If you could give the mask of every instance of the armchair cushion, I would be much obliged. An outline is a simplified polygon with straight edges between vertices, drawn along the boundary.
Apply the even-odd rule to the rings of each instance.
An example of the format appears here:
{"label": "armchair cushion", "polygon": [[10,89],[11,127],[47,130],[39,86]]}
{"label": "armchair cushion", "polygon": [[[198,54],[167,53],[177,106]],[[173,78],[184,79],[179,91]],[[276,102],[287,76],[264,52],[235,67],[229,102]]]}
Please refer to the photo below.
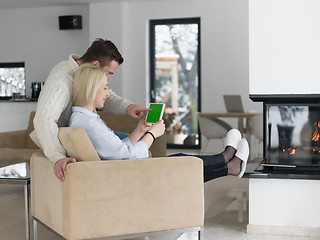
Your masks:
{"label": "armchair cushion", "polygon": [[85,129],[76,127],[63,127],[59,129],[59,139],[63,147],[66,149],[68,158],[69,157],[73,157],[77,159],[77,161],[99,161],[101,160],[93,146],[91,142],[91,141],[86,133]]}
{"label": "armchair cushion", "polygon": [[[85,129],[76,127],[60,127],[59,130],[59,139],[62,145],[66,151],[68,157],[73,157],[77,159],[77,161],[97,161],[101,160],[93,146],[87,134],[86,133]],[[38,139],[35,130],[31,132],[30,137],[36,144],[38,146],[41,148],[41,145]]]}

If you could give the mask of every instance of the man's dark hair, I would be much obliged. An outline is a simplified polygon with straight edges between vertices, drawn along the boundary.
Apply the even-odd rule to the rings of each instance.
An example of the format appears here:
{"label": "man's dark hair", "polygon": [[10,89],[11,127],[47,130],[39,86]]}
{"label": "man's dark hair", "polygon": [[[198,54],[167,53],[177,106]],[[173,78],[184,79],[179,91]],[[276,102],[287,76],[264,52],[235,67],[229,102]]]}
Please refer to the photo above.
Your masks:
{"label": "man's dark hair", "polygon": [[91,45],[87,50],[85,54],[78,60],[80,60],[84,63],[89,63],[97,60],[102,68],[110,64],[110,62],[114,60],[115,61],[120,65],[122,64],[124,60],[117,48],[110,40],[105,40],[101,38],[97,38]]}

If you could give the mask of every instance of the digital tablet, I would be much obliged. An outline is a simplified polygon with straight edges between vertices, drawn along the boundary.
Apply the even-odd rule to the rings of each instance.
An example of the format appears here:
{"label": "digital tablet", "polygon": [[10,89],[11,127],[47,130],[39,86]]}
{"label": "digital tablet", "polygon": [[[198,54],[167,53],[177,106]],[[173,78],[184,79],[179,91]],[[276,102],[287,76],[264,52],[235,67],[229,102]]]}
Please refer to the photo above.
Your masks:
{"label": "digital tablet", "polygon": [[148,111],[146,118],[146,123],[155,123],[162,119],[163,113],[164,113],[165,105],[164,103],[150,103],[149,108],[153,110]]}

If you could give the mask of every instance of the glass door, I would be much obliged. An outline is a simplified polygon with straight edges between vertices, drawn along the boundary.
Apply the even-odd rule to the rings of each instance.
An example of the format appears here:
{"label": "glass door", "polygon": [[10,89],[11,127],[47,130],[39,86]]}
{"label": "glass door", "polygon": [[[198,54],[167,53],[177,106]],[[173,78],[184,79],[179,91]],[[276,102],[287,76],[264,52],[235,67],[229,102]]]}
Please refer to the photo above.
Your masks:
{"label": "glass door", "polygon": [[182,19],[171,19],[151,20],[150,23],[150,86],[150,102],[161,102],[166,104],[164,117],[166,129],[168,148],[195,148],[200,149],[201,145],[200,139],[200,133],[197,120],[197,112],[201,112],[200,92],[200,18],[186,18]]}

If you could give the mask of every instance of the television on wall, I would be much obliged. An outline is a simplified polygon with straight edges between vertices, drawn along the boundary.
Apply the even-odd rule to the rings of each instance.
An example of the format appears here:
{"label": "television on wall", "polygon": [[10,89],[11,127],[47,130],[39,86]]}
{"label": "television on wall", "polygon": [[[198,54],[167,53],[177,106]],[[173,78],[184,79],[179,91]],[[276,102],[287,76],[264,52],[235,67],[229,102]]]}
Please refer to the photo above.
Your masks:
{"label": "television on wall", "polygon": [[14,93],[25,95],[25,63],[23,62],[3,62],[1,63],[0,64],[0,99],[11,99]]}

